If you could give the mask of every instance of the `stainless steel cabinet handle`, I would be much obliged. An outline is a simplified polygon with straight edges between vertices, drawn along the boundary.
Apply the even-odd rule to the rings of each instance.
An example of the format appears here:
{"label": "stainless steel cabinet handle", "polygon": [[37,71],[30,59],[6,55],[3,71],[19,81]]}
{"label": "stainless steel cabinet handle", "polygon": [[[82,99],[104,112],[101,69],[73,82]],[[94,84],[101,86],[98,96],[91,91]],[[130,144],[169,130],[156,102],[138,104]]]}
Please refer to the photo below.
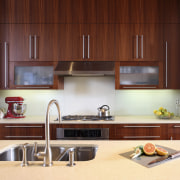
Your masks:
{"label": "stainless steel cabinet handle", "polygon": [[138,60],[138,35],[136,35],[136,57]]}
{"label": "stainless steel cabinet handle", "polygon": [[84,48],[85,44],[85,35],[83,35],[83,60],[85,57],[85,46]]}
{"label": "stainless steel cabinet handle", "polygon": [[180,128],[180,126],[174,125],[176,126],[172,126],[175,128]]}
{"label": "stainless steel cabinet handle", "polygon": [[168,45],[166,40],[166,56],[165,54],[166,62],[166,89],[168,85],[168,80],[167,79],[168,75],[168,71],[167,67],[168,67],[167,63],[168,63],[167,53],[169,53],[167,51]]}
{"label": "stainless steel cabinet handle", "polygon": [[34,35],[34,59],[37,59],[37,37],[38,36]]}
{"label": "stainless steel cabinet handle", "polygon": [[8,62],[7,58],[8,60],[7,56],[8,52],[7,54],[7,42],[4,43],[4,47],[5,51],[4,49],[5,53],[4,51],[5,55],[4,53],[5,65],[5,85],[4,83],[6,89],[8,86]]}
{"label": "stainless steel cabinet handle", "polygon": [[35,87],[31,86],[27,87],[23,86],[25,87],[14,87],[17,89],[31,89],[29,88],[34,89],[48,89],[52,87],[44,87],[38,86],[40,87]]}
{"label": "stainless steel cabinet handle", "polygon": [[90,35],[88,35],[88,60],[90,57]]}
{"label": "stainless steel cabinet handle", "polygon": [[32,54],[31,45],[31,41],[32,37],[33,36],[29,35],[29,59],[32,59]]}
{"label": "stainless steel cabinet handle", "polygon": [[122,88],[127,88],[131,89],[129,88],[134,89],[150,89],[155,88],[157,87],[152,87],[154,86],[150,87],[139,87],[141,86],[135,87],[130,86],[132,87],[125,87],[125,86]]}
{"label": "stainless steel cabinet handle", "polygon": [[122,126],[125,128],[160,128],[160,126]]}
{"label": "stainless steel cabinet handle", "polygon": [[43,136],[3,136],[6,138],[43,138]]}
{"label": "stainless steel cabinet handle", "polygon": [[141,57],[143,60],[143,35],[141,35]]}
{"label": "stainless steel cabinet handle", "polygon": [[3,127],[8,128],[42,128],[43,126],[42,125],[38,126],[15,126],[17,125],[13,126],[7,126],[9,125]]}
{"label": "stainless steel cabinet handle", "polygon": [[135,139],[142,138],[160,138],[160,136],[124,136],[122,137],[126,139],[130,139],[130,138],[134,139],[137,138]]}

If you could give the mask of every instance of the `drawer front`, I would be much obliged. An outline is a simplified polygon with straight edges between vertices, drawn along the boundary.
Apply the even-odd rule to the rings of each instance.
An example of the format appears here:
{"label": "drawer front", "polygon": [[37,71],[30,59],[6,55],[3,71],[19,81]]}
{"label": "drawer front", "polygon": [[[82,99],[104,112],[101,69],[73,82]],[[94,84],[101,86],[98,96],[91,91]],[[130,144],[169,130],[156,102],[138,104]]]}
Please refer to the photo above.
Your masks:
{"label": "drawer front", "polygon": [[27,125],[29,126],[25,125],[5,125],[4,128],[4,132],[3,139],[12,140],[19,140],[17,139],[21,140],[28,139],[28,140],[32,139],[37,140],[35,139],[39,140],[44,139],[45,136],[43,135],[45,134],[44,125]]}

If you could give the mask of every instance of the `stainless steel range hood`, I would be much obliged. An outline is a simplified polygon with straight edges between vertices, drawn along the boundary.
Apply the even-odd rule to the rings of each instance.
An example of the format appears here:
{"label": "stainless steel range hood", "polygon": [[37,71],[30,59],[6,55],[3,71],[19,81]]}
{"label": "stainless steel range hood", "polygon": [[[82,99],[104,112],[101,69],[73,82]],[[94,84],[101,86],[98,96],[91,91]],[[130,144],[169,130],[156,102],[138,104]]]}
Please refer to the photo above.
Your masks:
{"label": "stainless steel range hood", "polygon": [[61,76],[113,76],[115,73],[115,69],[114,62],[110,61],[59,61],[55,69],[54,74]]}

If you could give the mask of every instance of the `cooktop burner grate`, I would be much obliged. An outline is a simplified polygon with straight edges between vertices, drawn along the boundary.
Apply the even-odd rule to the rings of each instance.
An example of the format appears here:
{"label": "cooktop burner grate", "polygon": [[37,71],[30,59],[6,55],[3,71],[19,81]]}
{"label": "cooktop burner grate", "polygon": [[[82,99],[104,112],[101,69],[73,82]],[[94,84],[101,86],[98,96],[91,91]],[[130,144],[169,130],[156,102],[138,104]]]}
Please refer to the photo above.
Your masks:
{"label": "cooktop burner grate", "polygon": [[114,120],[114,117],[112,116],[105,117],[101,117],[93,115],[66,115],[68,116],[63,116],[62,119],[64,121],[71,121],[75,120],[88,121],[110,121]]}

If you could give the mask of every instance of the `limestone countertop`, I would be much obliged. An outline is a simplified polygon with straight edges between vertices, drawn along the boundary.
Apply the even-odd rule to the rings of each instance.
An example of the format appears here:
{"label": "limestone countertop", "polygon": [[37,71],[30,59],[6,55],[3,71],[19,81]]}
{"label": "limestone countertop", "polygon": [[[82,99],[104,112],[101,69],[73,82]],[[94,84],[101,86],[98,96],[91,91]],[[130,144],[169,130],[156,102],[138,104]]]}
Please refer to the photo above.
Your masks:
{"label": "limestone countertop", "polygon": [[[42,167],[42,162],[30,162],[30,165],[27,167],[20,167],[20,161],[14,162],[10,162],[0,161],[0,172],[2,180],[11,180],[9,179],[17,180],[21,179],[32,180],[60,180],[58,179],[67,180],[73,179],[82,180],[121,180],[145,180],[168,180],[172,179],[175,180],[179,180],[179,176],[180,158],[172,160],[151,168],[147,168],[131,160],[120,155],[122,153],[129,151],[134,147],[141,144],[144,144],[148,141],[51,141],[51,144],[94,144],[98,145],[98,150],[95,159],[88,161],[77,161],[76,166],[72,167],[66,166],[67,162],[63,161],[59,162],[52,162],[54,163],[52,167]],[[180,141],[150,141],[153,143],[164,146],[172,148],[177,150],[180,149]],[[2,149],[13,144],[21,144],[25,142],[33,143],[30,141],[0,141],[0,149]],[[44,141],[39,141],[39,143],[44,143]]]}
{"label": "limestone countertop", "polygon": [[[158,119],[154,116],[115,116],[113,121],[74,121],[60,121],[60,124],[139,124],[137,123],[146,124],[161,124],[176,123],[180,123],[180,118],[175,117],[172,119],[168,119],[166,120],[162,119]],[[45,116],[26,116],[28,117],[17,119],[0,119],[0,124],[6,124],[4,123],[14,124],[12,123],[21,124],[40,124],[45,123]],[[55,124],[59,124],[59,121],[54,121],[58,118],[55,116],[51,116],[50,119],[50,123]]]}

